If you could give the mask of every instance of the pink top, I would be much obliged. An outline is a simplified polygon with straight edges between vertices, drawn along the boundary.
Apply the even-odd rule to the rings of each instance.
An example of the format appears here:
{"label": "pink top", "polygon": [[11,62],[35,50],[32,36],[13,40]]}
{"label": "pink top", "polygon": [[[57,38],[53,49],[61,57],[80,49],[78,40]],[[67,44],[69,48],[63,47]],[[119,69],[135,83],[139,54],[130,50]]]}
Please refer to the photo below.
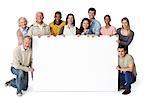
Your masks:
{"label": "pink top", "polygon": [[109,26],[111,27],[107,28],[104,26],[103,26],[100,31],[102,35],[114,35],[116,32],[116,28],[113,26]]}

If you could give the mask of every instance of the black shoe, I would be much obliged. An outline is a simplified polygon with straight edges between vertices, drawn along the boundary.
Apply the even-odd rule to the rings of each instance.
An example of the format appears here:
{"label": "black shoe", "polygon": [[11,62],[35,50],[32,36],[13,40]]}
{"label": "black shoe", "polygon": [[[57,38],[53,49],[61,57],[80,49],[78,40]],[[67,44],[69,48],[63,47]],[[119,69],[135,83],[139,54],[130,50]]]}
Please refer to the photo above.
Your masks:
{"label": "black shoe", "polygon": [[10,86],[11,86],[10,81],[8,81],[5,83],[5,87]]}
{"label": "black shoe", "polygon": [[124,87],[123,85],[119,87],[119,90],[121,90],[125,89],[125,85]]}
{"label": "black shoe", "polygon": [[26,89],[22,89],[23,91],[27,91],[27,87]]}
{"label": "black shoe", "polygon": [[130,93],[132,91],[128,90],[125,90],[122,94],[126,95]]}

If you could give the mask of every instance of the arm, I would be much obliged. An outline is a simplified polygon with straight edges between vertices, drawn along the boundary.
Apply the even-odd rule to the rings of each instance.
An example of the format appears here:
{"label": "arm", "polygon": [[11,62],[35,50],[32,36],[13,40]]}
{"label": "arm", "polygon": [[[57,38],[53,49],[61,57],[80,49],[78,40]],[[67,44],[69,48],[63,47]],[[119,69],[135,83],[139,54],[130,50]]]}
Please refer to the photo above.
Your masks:
{"label": "arm", "polygon": [[19,45],[21,45],[23,42],[23,36],[20,30],[17,31],[18,44]]}
{"label": "arm", "polygon": [[63,34],[64,26],[60,29],[59,35],[62,35]]}
{"label": "arm", "polygon": [[118,70],[126,72],[127,71],[132,72],[134,67],[134,64],[129,64],[128,67],[120,67]]}
{"label": "arm", "polygon": [[100,33],[101,25],[98,21],[95,25],[95,28],[96,26],[94,33],[95,31],[95,35],[99,35]]}
{"label": "arm", "polygon": [[50,35],[51,34],[50,29],[50,28],[47,24],[46,28],[45,35]]}
{"label": "arm", "polygon": [[13,65],[15,65],[16,69],[20,69],[27,72],[29,71],[29,67],[23,66],[21,63],[20,59],[21,59],[19,55],[20,54],[17,48],[16,48],[13,53]]}
{"label": "arm", "polygon": [[122,45],[128,46],[132,41],[134,36],[134,33],[132,31],[131,34],[130,34],[127,42],[123,41],[118,42]]}
{"label": "arm", "polygon": [[31,25],[28,31],[28,36],[32,36],[33,34],[33,27]]}

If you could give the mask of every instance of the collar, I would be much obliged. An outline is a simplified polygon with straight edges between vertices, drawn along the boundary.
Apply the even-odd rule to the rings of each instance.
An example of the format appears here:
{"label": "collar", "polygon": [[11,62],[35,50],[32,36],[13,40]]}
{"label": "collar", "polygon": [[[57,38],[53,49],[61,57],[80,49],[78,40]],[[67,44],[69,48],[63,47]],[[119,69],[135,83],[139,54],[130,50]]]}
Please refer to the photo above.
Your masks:
{"label": "collar", "polygon": [[27,51],[29,48],[25,50],[23,46],[23,45],[24,44],[20,45],[21,51]]}
{"label": "collar", "polygon": [[60,19],[58,24],[56,24],[56,20],[55,20],[53,21],[54,25],[59,25],[64,21],[61,20]]}
{"label": "collar", "polygon": [[43,22],[41,25],[36,22],[36,23],[33,24],[33,26],[38,26],[36,27],[40,26],[43,27],[48,26]]}
{"label": "collar", "polygon": [[71,29],[69,28],[74,28],[76,26],[73,26],[73,25],[69,27],[69,25],[65,25],[65,27]]}
{"label": "collar", "polygon": [[25,29],[27,31],[28,29],[27,25],[26,28],[24,29],[20,27],[21,28],[19,28],[22,33]]}

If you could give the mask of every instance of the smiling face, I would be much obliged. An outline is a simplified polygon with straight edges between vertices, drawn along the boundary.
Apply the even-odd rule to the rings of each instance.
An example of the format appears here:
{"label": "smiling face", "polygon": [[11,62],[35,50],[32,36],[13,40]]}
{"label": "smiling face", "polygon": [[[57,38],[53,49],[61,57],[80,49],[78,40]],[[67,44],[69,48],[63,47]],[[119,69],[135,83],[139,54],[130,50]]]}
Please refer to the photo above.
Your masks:
{"label": "smiling face", "polygon": [[36,15],[36,22],[40,24],[43,23],[44,16],[42,12],[37,12]]}
{"label": "smiling face", "polygon": [[96,12],[94,11],[90,11],[88,12],[89,18],[90,19],[94,19],[96,14]]}
{"label": "smiling face", "polygon": [[118,48],[118,53],[119,57],[124,57],[126,54],[126,50],[125,52],[124,48]]}
{"label": "smiling face", "polygon": [[68,24],[71,24],[72,26],[73,22],[73,16],[69,15],[67,20]]}
{"label": "smiling face", "polygon": [[19,19],[19,27],[23,28],[24,30],[26,28],[27,24],[27,20],[23,17]]}
{"label": "smiling face", "polygon": [[109,19],[111,18],[107,16],[104,18],[104,21],[106,24],[110,24],[111,19]]}
{"label": "smiling face", "polygon": [[30,48],[31,44],[31,38],[30,37],[26,37],[25,39],[24,37],[23,43],[24,49],[26,49]]}
{"label": "smiling face", "polygon": [[84,20],[82,24],[82,26],[84,29],[88,29],[90,24],[88,20]]}
{"label": "smiling face", "polygon": [[56,14],[54,17],[56,21],[60,21],[61,17],[61,15],[60,14]]}
{"label": "smiling face", "polygon": [[120,23],[122,23],[122,27],[125,28],[129,28],[129,24],[128,24],[127,20],[124,20]]}

